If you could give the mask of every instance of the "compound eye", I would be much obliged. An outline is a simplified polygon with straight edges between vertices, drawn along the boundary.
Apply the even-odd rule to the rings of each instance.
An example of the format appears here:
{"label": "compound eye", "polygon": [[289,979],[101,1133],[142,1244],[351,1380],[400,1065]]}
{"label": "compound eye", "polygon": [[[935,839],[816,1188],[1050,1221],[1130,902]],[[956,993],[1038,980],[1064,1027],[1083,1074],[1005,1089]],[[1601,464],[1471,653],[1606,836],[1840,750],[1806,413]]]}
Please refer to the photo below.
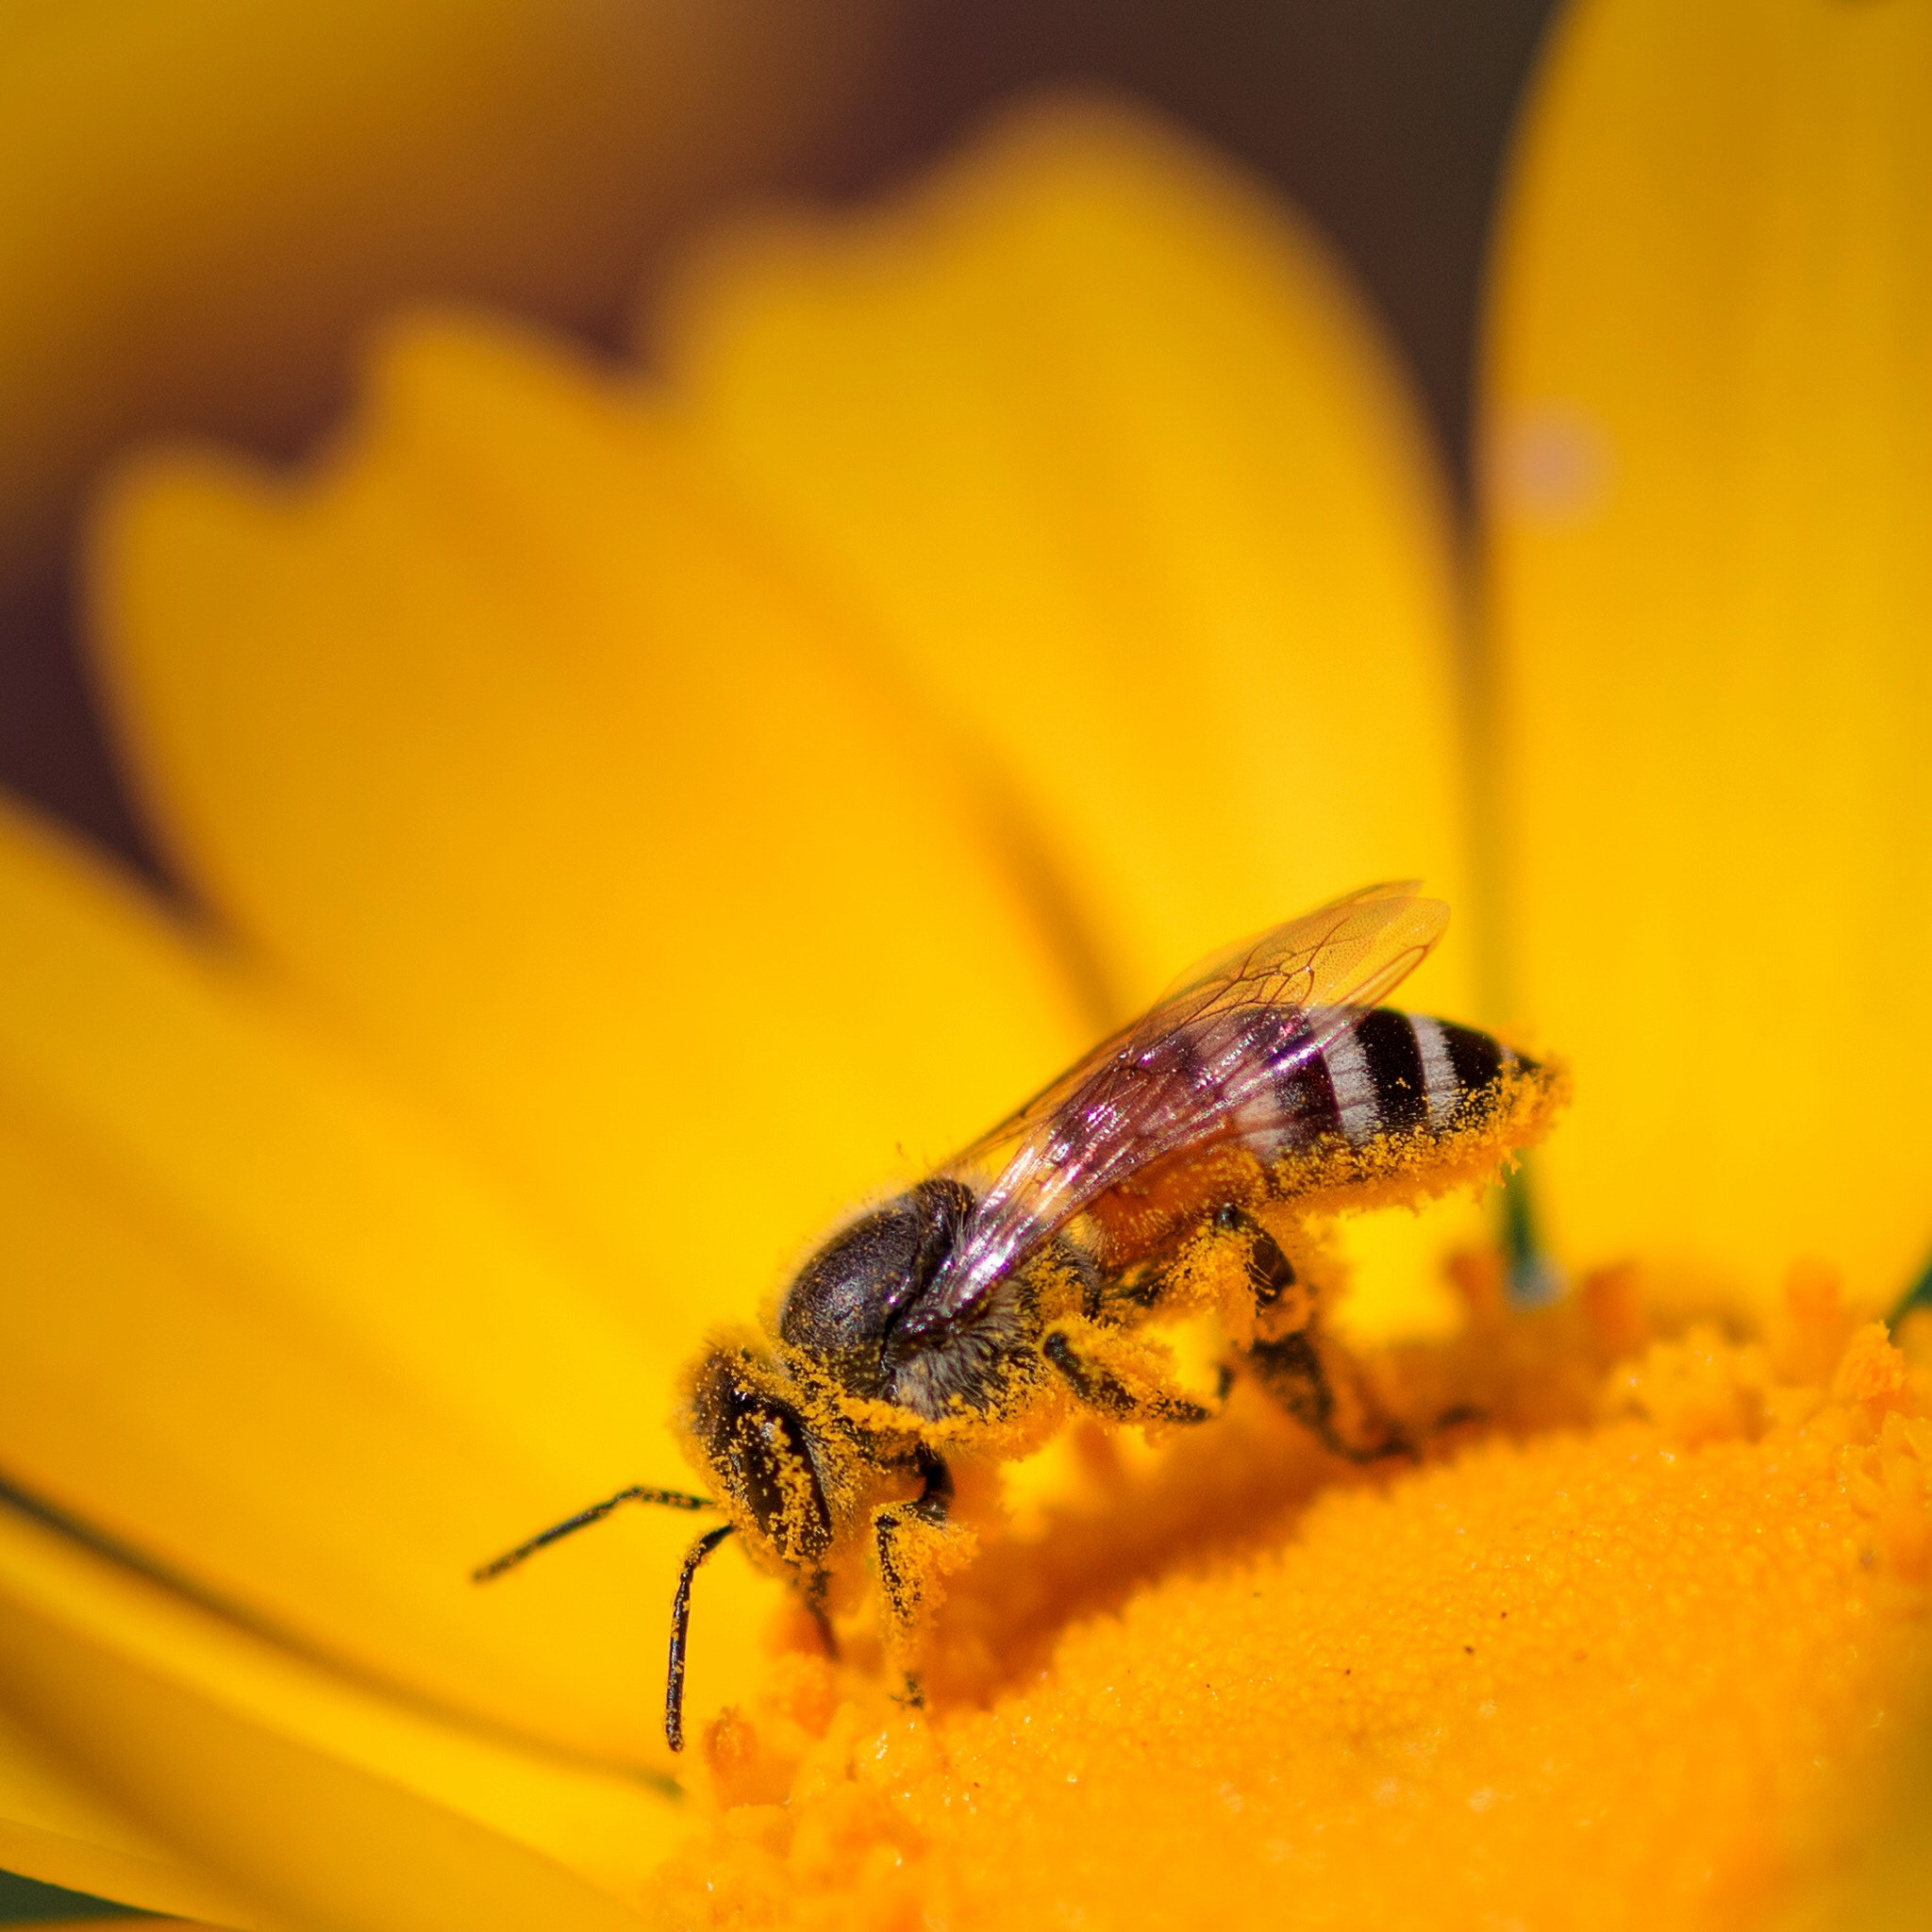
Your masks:
{"label": "compound eye", "polygon": [[745,1378],[731,1358],[720,1353],[707,1361],[694,1391],[691,1419],[717,1484],[755,1524],[784,1562],[800,1567],[815,1567],[833,1541],[830,1515],[811,1453],[811,1430],[796,1407]]}
{"label": "compound eye", "polygon": [[762,1404],[736,1434],[732,1461],[741,1476],[747,1504],[789,1562],[814,1564],[828,1549],[832,1539],[829,1514],[810,1455],[806,1425],[796,1413]]}

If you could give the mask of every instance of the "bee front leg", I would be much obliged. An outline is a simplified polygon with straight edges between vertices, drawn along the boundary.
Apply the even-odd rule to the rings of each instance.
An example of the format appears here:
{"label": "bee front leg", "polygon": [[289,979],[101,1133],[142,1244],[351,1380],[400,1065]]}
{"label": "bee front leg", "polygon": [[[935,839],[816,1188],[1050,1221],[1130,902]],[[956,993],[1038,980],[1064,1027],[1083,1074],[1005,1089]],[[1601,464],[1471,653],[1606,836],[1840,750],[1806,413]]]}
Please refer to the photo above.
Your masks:
{"label": "bee front leg", "polygon": [[817,1570],[810,1573],[800,1585],[800,1598],[814,1624],[825,1656],[832,1662],[840,1661],[841,1653],[837,1636],[828,1612],[827,1604],[830,1577],[824,1570]]}
{"label": "bee front leg", "polygon": [[[879,1581],[887,1618],[886,1643],[889,1654],[904,1658],[912,1653],[914,1634],[924,1613],[933,1607],[936,1576],[954,1567],[971,1548],[971,1536],[949,1522],[955,1484],[944,1459],[925,1444],[918,1446],[915,1468],[922,1480],[921,1493],[910,1501],[882,1505],[873,1516]],[[924,1693],[917,1675],[906,1671],[904,1701],[915,1707],[924,1707]]]}

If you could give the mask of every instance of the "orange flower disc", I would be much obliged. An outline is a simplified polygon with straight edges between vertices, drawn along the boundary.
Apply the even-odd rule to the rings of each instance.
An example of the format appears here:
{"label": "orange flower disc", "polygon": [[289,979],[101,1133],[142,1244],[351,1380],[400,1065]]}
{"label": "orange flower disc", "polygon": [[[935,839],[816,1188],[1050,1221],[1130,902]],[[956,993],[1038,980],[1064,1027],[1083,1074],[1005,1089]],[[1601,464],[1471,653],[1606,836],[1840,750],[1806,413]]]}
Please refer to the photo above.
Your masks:
{"label": "orange flower disc", "polygon": [[[1352,1478],[1257,1409],[1189,1441],[1139,1489],[1117,1469],[1041,1537],[995,1547],[953,1588],[927,1715],[894,1707],[862,1675],[791,1656],[764,1707],[723,1719],[708,1740],[714,1810],[669,1876],[664,1923],[857,1927],[1266,1925],[1485,1925],[1690,1927],[1756,1919],[1844,1858],[1852,1796],[1869,1795],[1914,1656],[1932,1542],[1926,1389],[1876,1325],[1854,1332],[1815,1280],[1796,1283],[1771,1343],[1736,1344],[1707,1324],[1645,1346],[1630,1284],[1599,1281],[1574,1306],[1506,1325],[1480,1311],[1462,1342],[1375,1360],[1385,1389],[1413,1408],[1459,1387],[1491,1413],[1428,1467]],[[1574,1404],[1570,1427],[1520,1436],[1556,1399]]]}

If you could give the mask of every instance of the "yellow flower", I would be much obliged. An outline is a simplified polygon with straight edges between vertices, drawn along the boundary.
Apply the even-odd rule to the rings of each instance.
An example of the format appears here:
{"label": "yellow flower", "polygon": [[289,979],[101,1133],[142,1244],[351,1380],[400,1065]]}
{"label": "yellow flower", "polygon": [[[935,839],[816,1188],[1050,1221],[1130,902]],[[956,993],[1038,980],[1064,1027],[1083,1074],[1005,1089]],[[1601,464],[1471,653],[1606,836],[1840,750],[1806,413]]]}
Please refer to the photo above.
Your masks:
{"label": "yellow flower", "polygon": [[[1445,493],[1389,353],[1314,237],[1179,135],[1114,108],[1025,111],[882,211],[737,230],[692,258],[653,325],[661,378],[604,372],[521,326],[458,313],[401,321],[375,349],[348,428],[293,478],[181,450],[125,469],[101,499],[88,577],[97,666],[144,803],[208,916],[183,916],[19,809],[0,821],[0,1213],[14,1277],[0,1337],[0,1866],[224,1926],[611,1926],[725,1908],[878,1925],[1085,1913],[1093,1925],[1246,1918],[1601,1925],[1760,1920],[1836,1868],[1907,1687],[1928,1568],[1925,1391],[1875,1328],[1856,1329],[1813,1261],[1869,1313],[1932,1245],[1932,1009],[1919,984],[1932,799],[1916,768],[1928,714],[1927,17],[1913,6],[1591,0],[1565,18],[1520,138],[1491,284],[1479,594],[1466,591]],[[465,1580],[478,1558],[625,1481],[680,1480],[665,1423],[674,1373],[713,1321],[750,1312],[840,1207],[965,1140],[1207,947],[1355,884],[1418,873],[1469,912],[1405,999],[1521,1024],[1574,1058],[1578,1101],[1536,1176],[1558,1256],[1577,1274],[1636,1256],[1658,1330],[1623,1275],[1514,1325],[1469,1263],[1464,1313],[1432,1265],[1471,1210],[1357,1229],[1357,1332],[1432,1337],[1377,1357],[1392,1392],[1483,1391],[1468,1453],[1381,1488],[1338,1482],[1285,1422],[1252,1409],[1168,1459],[1043,1466],[1015,1538],[958,1583],[930,1722],[793,1648],[780,1590],[730,1558],[703,1578],[691,1697],[710,1770],[680,1804],[657,1731],[661,1607],[689,1524],[634,1512],[486,1593]],[[1732,1337],[1669,1307],[1724,1305]]]}

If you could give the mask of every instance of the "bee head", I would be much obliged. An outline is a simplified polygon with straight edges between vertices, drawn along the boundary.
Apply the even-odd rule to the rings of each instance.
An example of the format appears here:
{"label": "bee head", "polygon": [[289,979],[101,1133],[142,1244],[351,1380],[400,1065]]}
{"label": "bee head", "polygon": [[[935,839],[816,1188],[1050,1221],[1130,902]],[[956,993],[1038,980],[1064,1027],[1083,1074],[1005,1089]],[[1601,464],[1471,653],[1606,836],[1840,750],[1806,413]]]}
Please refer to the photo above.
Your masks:
{"label": "bee head", "polygon": [[778,1369],[762,1351],[749,1344],[727,1344],[711,1349],[691,1371],[678,1422],[688,1457],[706,1474],[739,1528],[789,1570],[810,1572],[820,1568],[835,1535],[819,1462],[832,1452]]}
{"label": "bee head", "polygon": [[848,1226],[818,1251],[791,1282],[779,1315],[781,1340],[828,1370],[853,1395],[887,1398],[885,1356],[892,1326],[930,1285],[956,1244],[974,1199],[958,1181],[934,1177]]}

